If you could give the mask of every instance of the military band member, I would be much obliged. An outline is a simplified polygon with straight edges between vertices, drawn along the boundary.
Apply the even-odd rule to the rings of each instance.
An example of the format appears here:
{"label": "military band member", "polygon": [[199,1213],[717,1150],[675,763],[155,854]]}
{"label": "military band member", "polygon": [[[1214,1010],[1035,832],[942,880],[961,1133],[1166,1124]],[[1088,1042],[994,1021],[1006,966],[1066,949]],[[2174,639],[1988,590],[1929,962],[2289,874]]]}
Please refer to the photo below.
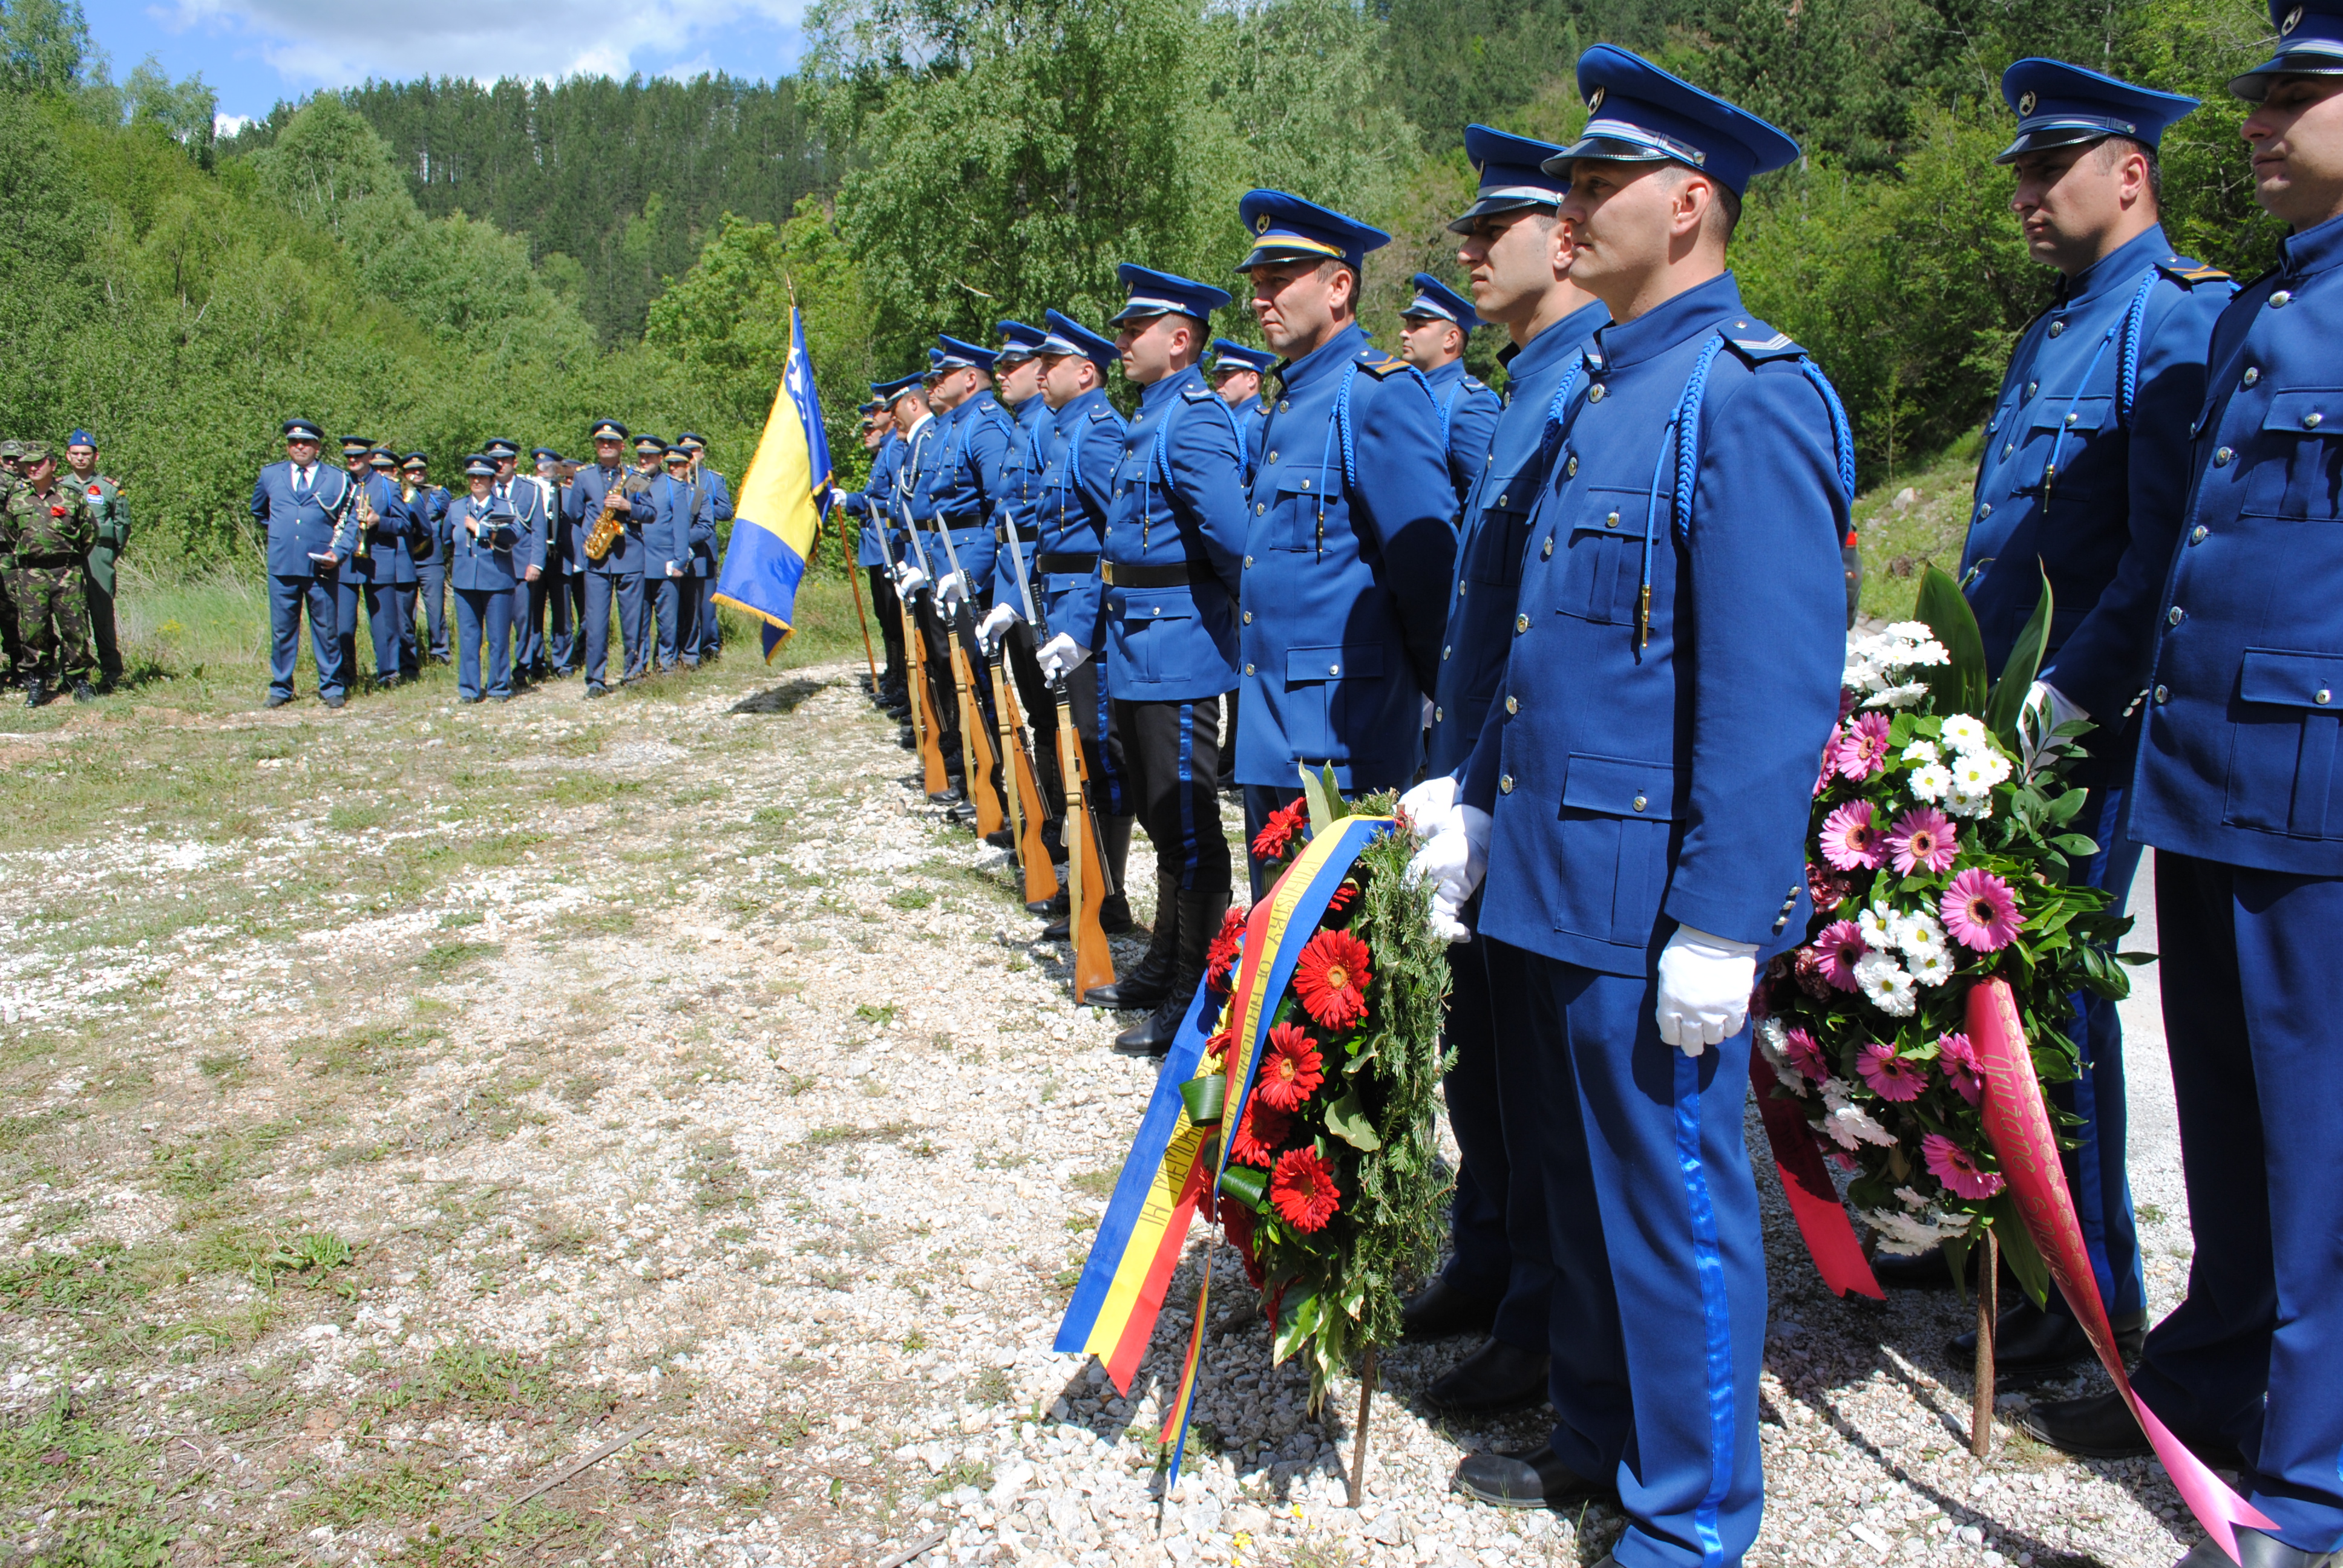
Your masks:
{"label": "military band member", "polygon": [[568,508],[568,492],[579,467],[548,447],[535,449],[539,478],[547,487],[549,502],[541,583],[546,608],[543,665],[548,678],[565,678],[578,672],[583,661],[583,633],[586,586]]}
{"label": "military band member", "polygon": [[[2117,661],[2101,693],[2076,677],[2074,642],[2042,674],[2048,687],[2108,721],[2138,686],[2147,689],[2127,807],[2133,837],[2155,849],[2158,964],[2194,1246],[2186,1299],[2148,1333],[2134,1382],[2138,1394],[2182,1440],[2242,1473],[2241,1492],[2275,1526],[2236,1531],[2239,1559],[2250,1568],[2319,1568],[2343,1543],[2343,1192],[2336,1151],[2343,1145],[2343,1063],[2332,1030],[2343,1001],[2335,954],[2343,926],[2343,798],[2332,763],[2343,647],[2343,498],[2338,489],[2336,363],[2343,351],[2343,6],[2335,0],[2278,0],[2276,55],[2228,85],[2252,106],[2242,125],[2258,204],[2289,227],[2274,268],[2242,289],[2218,317],[2207,357],[2207,403],[2185,426],[2191,487],[2177,512],[2151,518],[2095,610],[2148,639],[2145,670]],[[2022,1419],[2030,1432],[2071,1452],[2117,1454],[2146,1449],[2114,1394],[2038,1404]],[[2213,1568],[2227,1556],[2208,1537],[2183,1559],[2188,1568]]]}
{"label": "military band member", "polygon": [[1217,800],[1220,698],[1236,680],[1237,601],[1246,548],[1242,438],[1233,412],[1207,385],[1199,365],[1212,312],[1231,303],[1225,291],[1182,277],[1125,263],[1117,271],[1129,298],[1112,320],[1125,377],[1142,391],[1117,460],[1101,552],[1106,690],[1123,744],[1133,803],[1157,853],[1157,908],[1148,953],[1115,986],[1089,993],[1098,1006],[1152,1008],[1150,1017],[1116,1038],[1117,1049],[1163,1055],[1175,1035],[1231,896],[1232,868]]}
{"label": "military band member", "polygon": [[308,614],[320,699],[329,709],[344,705],[347,678],[337,628],[337,581],[341,550],[347,546],[340,533],[355,489],[345,471],[320,464],[322,435],[315,423],[295,417],[283,423],[287,459],[261,469],[248,509],[265,532],[271,611],[271,678],[267,707],[280,707],[292,700],[298,632],[304,609]]}
{"label": "military band member", "polygon": [[513,514],[517,528],[529,538],[539,558],[515,558],[517,571],[511,618],[513,678],[525,683],[533,673],[543,653],[541,623],[543,568],[541,555],[555,541],[547,519],[552,504],[549,491],[534,476],[518,473],[519,447],[515,439],[498,437],[484,443],[480,451],[497,466],[495,494]]}
{"label": "military band member", "polygon": [[1429,273],[1417,273],[1412,280],[1417,292],[1402,314],[1403,327],[1399,355],[1423,373],[1437,406],[1452,477],[1461,502],[1481,473],[1481,458],[1500,411],[1497,395],[1464,367],[1463,357],[1469,334],[1483,325],[1471,302]]}
{"label": "military band member", "polygon": [[1732,1568],[1751,1548],[1762,1513],[1758,1385],[1766,1309],[1763,1237],[1744,1134],[1750,1043],[1745,1007],[1757,964],[1802,938],[1809,913],[1803,849],[1815,761],[1838,714],[1845,601],[1838,556],[1853,487],[1853,455],[1835,394],[1797,347],[1745,311],[1725,248],[1748,178],[1796,159],[1796,144],[1767,124],[1620,50],[1602,45],[1581,56],[1577,80],[1591,106],[1582,139],[1544,166],[1572,182],[1559,209],[1572,243],[1570,277],[1609,308],[1561,408],[1553,467],[1531,517],[1506,667],[1464,772],[1456,814],[1420,857],[1448,923],[1486,868],[1476,942],[1488,942],[1500,1106],[1513,1176],[1506,1222],[1516,1255],[1550,1272],[1550,1395],[1559,1418],[1549,1443],[1466,1458],[1455,1486],[1502,1506],[1553,1506],[1615,1491],[1630,1523],[1612,1553],[1623,1568]]}
{"label": "military band member", "polygon": [[69,437],[65,452],[72,483],[81,488],[96,519],[97,536],[86,558],[85,593],[86,615],[102,689],[110,689],[122,677],[123,666],[118,643],[116,610],[116,564],[131,536],[131,519],[118,482],[97,470],[98,453],[92,435],[77,428]]}
{"label": "military band member", "polygon": [[[2069,826],[2099,846],[2076,879],[2104,889],[2123,908],[2140,852],[2120,824],[2138,729],[2122,716],[2144,680],[2147,629],[2097,609],[2137,535],[2169,538],[2187,494],[2187,429],[2202,406],[2211,327],[2235,289],[2227,276],[2175,256],[2158,221],[2157,147],[2163,129],[2196,107],[2196,100],[2139,88],[2076,66],[2036,58],[2018,62],[2003,74],[2003,96],[2017,117],[2016,138],[1996,160],[2016,166],[2015,208],[2032,255],[2062,275],[2053,303],[2021,336],[1986,429],[1960,576],[1978,618],[1988,669],[1999,672],[2048,578],[2055,607],[2044,663],[2059,665],[2058,717],[2099,714],[2106,722],[2081,740],[2088,757],[2071,777],[2090,797]],[[2145,1284],[2126,1170],[2127,1123],[2121,1030],[2115,1002],[2081,997],[2070,1030],[2086,1068],[2082,1079],[2048,1086],[2054,1101],[2079,1120],[2066,1130],[2081,1142],[2062,1159],[2103,1302],[2127,1353],[2136,1353],[2145,1332]],[[2060,1292],[2051,1292],[2047,1312],[2020,1298],[1996,1328],[1996,1365],[2018,1375],[2056,1372],[2093,1353]],[[1948,1281],[1941,1256],[1914,1261]],[[1953,1344],[1974,1363],[1974,1333]],[[1915,1271],[1901,1259],[1883,1279]]]}
{"label": "military band member", "polygon": [[691,454],[691,477],[708,495],[713,528],[710,538],[695,551],[693,571],[699,593],[696,625],[698,632],[698,657],[705,663],[719,657],[721,645],[720,625],[715,598],[724,548],[729,539],[729,526],[734,519],[734,502],[727,477],[705,463],[705,438],[689,430],[679,437],[678,444]]}
{"label": "military band member", "polygon": [[538,545],[513,510],[513,489],[500,479],[498,460],[484,452],[471,455],[465,463],[468,494],[452,503],[449,511],[452,553],[450,577],[455,591],[458,651],[457,662],[458,702],[473,705],[484,697],[502,703],[513,695],[512,619],[516,601],[515,586],[524,582],[525,563],[534,558]]}
{"label": "military band member", "polygon": [[429,482],[427,453],[411,450],[401,461],[401,496],[414,522],[406,542],[417,576],[413,596],[421,598],[425,626],[419,640],[411,603],[401,614],[401,672],[410,681],[419,676],[423,657],[446,665],[450,657],[446,602],[446,586],[449,550],[447,517],[450,498],[447,488]]}
{"label": "military band member", "polygon": [[21,651],[17,668],[25,687],[27,708],[40,707],[48,693],[70,687],[77,702],[94,701],[82,581],[86,556],[96,538],[96,516],[81,487],[58,481],[56,457],[45,442],[31,441],[20,447],[21,482],[9,492],[5,508],[5,535],[15,561],[9,589],[20,614]]}
{"label": "military band member", "polygon": [[1240,212],[1255,245],[1242,265],[1269,347],[1283,355],[1250,487],[1242,620],[1242,713],[1236,778],[1244,789],[1248,844],[1270,814],[1299,795],[1299,766],[1331,766],[1346,793],[1411,785],[1422,762],[1423,699],[1434,689],[1454,545],[1455,501],[1436,408],[1423,377],[1403,361],[1373,349],[1354,317],[1363,255],[1389,242],[1383,232],[1285,193],[1257,189],[1242,199]]}
{"label": "military band member", "polygon": [[368,455],[364,491],[378,519],[367,535],[372,578],[366,602],[369,638],[373,650],[377,685],[387,689],[403,680],[407,637],[412,624],[413,598],[418,578],[409,546],[420,526],[419,518],[406,502],[398,477],[398,456],[379,447]]}
{"label": "military band member", "polygon": [[[1480,177],[1475,202],[1448,227],[1463,236],[1459,253],[1479,317],[1505,329],[1506,406],[1469,464],[1474,477],[1462,518],[1427,751],[1428,779],[1402,802],[1423,823],[1444,823],[1453,808],[1455,771],[1473,752],[1514,637],[1515,599],[1532,508],[1548,477],[1547,411],[1564,377],[1580,369],[1593,333],[1609,319],[1602,302],[1569,280],[1571,253],[1557,212],[1568,183],[1541,167],[1562,148],[1474,125],[1465,130],[1465,149]],[[1547,1396],[1550,1278],[1541,1267],[1515,1255],[1506,1227],[1513,1182],[1534,1179],[1535,1167],[1509,1162],[1497,1081],[1495,1024],[1483,942],[1450,948],[1452,980],[1443,1035],[1456,1060],[1444,1080],[1444,1096],[1461,1154],[1452,1210],[1453,1260],[1404,1310],[1403,1323],[1412,1338],[1485,1330],[1488,1342],[1428,1388],[1428,1402],[1456,1415],[1487,1413],[1535,1405]]]}
{"label": "military band member", "polygon": [[347,679],[355,686],[362,678],[362,667],[357,648],[357,629],[362,621],[371,627],[379,606],[374,582],[376,567],[372,557],[380,523],[363,527],[357,519],[361,508],[372,506],[379,512],[379,494],[374,487],[371,462],[374,443],[367,437],[345,435],[339,441],[345,476],[351,488],[349,547],[341,554],[336,574],[336,634]]}
{"label": "military band member", "polygon": [[[622,643],[621,679],[639,677],[643,663],[644,601],[642,528],[657,515],[647,486],[621,465],[628,430],[616,420],[601,419],[590,427],[596,465],[580,468],[566,497],[564,548],[576,550],[564,568],[583,575],[586,582],[584,625],[586,695],[590,699],[606,695],[610,620],[614,608],[618,617]],[[600,560],[590,559],[585,549],[598,520],[612,506],[622,513],[622,527]]]}
{"label": "military band member", "polygon": [[656,668],[661,673],[699,665],[697,628],[699,606],[692,564],[695,552],[714,536],[708,494],[691,477],[691,454],[678,444],[664,453],[665,472],[652,488],[656,517],[643,531],[647,588],[657,620]]}

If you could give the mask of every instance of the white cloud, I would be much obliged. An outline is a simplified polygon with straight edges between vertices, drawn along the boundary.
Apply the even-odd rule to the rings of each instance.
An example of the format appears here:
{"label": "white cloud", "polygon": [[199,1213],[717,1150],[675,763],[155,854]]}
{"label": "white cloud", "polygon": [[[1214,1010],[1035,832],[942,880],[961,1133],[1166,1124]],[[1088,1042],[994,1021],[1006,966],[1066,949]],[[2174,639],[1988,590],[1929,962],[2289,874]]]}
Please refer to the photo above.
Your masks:
{"label": "white cloud", "polygon": [[618,7],[581,0],[409,0],[395,8],[337,0],[168,0],[148,13],[168,31],[234,32],[256,45],[262,58],[296,90],[431,75],[491,80],[500,76],[553,79],[573,75],[675,74],[675,63],[719,61],[735,75],[770,78],[794,70],[804,0],[655,0],[649,5]]}
{"label": "white cloud", "polygon": [[215,136],[226,139],[236,135],[251,121],[249,116],[219,113],[215,115]]}

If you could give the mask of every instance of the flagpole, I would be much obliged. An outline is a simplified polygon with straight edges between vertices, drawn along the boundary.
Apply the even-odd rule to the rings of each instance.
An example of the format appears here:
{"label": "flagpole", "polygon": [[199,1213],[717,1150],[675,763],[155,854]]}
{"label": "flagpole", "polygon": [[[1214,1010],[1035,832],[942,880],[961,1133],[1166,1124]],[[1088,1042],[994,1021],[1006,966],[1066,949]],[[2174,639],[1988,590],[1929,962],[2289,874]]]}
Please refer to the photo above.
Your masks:
{"label": "flagpole", "polygon": [[862,600],[860,597],[858,575],[859,569],[852,562],[853,552],[848,548],[849,539],[842,513],[838,521],[842,554],[848,558],[848,575],[866,652],[866,662],[870,669],[873,695],[880,691],[880,678]]}

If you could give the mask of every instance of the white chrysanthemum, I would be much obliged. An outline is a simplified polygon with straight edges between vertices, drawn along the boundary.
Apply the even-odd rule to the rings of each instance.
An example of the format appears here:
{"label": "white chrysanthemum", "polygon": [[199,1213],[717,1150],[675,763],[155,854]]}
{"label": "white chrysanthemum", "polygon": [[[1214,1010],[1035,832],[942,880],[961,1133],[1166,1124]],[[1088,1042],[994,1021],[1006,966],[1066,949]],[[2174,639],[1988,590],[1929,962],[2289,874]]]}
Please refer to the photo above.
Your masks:
{"label": "white chrysanthemum", "polygon": [[1931,1200],[1907,1185],[1895,1189],[1895,1195],[1910,1209],[1916,1211],[1925,1211],[1931,1206]]}
{"label": "white chrysanthemum", "polygon": [[2008,778],[2012,769],[2009,759],[1996,750],[1965,750],[1956,755],[1951,765],[1954,789],[1962,793],[1984,793]]}
{"label": "white chrysanthemum", "polygon": [[1808,1092],[1806,1080],[1789,1060],[1785,1051],[1786,1029],[1780,1020],[1769,1017],[1757,1021],[1754,1030],[1755,1040],[1760,1053],[1783,1086],[1803,1099]]}
{"label": "white chrysanthemum", "polygon": [[1946,790],[1941,800],[1944,809],[1954,816],[1967,819],[1983,819],[1990,816],[1992,802],[1991,790],[1970,792],[1959,789],[1956,780],[1956,786]]}
{"label": "white chrysanthemum", "polygon": [[1963,714],[1946,719],[1941,732],[1945,744],[1962,753],[1988,749],[1990,745],[1989,733],[1979,720],[1969,715]]}
{"label": "white chrysanthemum", "polygon": [[1916,987],[1913,977],[1885,952],[1873,951],[1865,954],[1855,964],[1855,977],[1861,993],[1875,1006],[1894,1018],[1910,1016],[1916,1010]]}
{"label": "white chrysanthemum", "polygon": [[1889,1209],[1862,1211],[1862,1216],[1876,1233],[1879,1252],[1907,1256],[1920,1254],[1939,1244],[1944,1239],[1966,1233],[1970,1217],[1965,1214],[1949,1214],[1932,1209],[1917,1214]]}
{"label": "white chrysanthemum", "polygon": [[1924,739],[1916,739],[1899,753],[1900,758],[1906,762],[1924,764],[1932,764],[1940,761],[1940,753],[1936,742]]}
{"label": "white chrysanthemum", "polygon": [[1821,1122],[1822,1130],[1844,1149],[1853,1151],[1864,1141],[1888,1148],[1896,1143],[1896,1136],[1862,1109],[1851,1102],[1852,1086],[1834,1077],[1822,1086],[1826,1112]]}
{"label": "white chrysanthemum", "polygon": [[1885,905],[1875,903],[1859,910],[1856,917],[1858,927],[1865,946],[1875,951],[1893,949],[1896,945],[1893,934],[1894,911]]}
{"label": "white chrysanthemum", "polygon": [[1931,760],[1915,769],[1906,781],[1906,787],[1915,799],[1923,802],[1938,801],[1952,790],[1954,781],[1951,770],[1941,762]]}
{"label": "white chrysanthemum", "polygon": [[1907,960],[1908,972],[1916,984],[1933,987],[1941,986],[1950,979],[1955,971],[1955,960],[1949,951],[1940,949],[1935,951],[1910,957]]}
{"label": "white chrysanthemum", "polygon": [[1909,958],[1917,958],[1928,953],[1944,953],[1946,948],[1946,932],[1935,917],[1923,910],[1895,916],[1891,923],[1895,945]]}
{"label": "white chrysanthemum", "polygon": [[1885,708],[1898,709],[1908,708],[1926,695],[1928,689],[1925,683],[1913,682],[1885,687],[1865,702],[1865,708]]}
{"label": "white chrysanthemum", "polygon": [[1934,630],[1926,623],[1915,620],[1906,620],[1888,624],[1880,635],[1885,638],[1899,641],[1915,643],[1934,641]]}

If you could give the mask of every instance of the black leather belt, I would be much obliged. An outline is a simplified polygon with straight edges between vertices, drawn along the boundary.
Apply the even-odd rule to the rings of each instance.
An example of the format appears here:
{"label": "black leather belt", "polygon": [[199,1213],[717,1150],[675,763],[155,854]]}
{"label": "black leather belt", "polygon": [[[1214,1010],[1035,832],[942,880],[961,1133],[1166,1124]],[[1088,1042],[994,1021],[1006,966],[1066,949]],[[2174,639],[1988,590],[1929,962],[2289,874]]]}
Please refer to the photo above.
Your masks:
{"label": "black leather belt", "polygon": [[1191,581],[1190,568],[1185,564],[1161,567],[1121,564],[1107,560],[1102,567],[1103,580],[1111,586],[1136,588],[1151,588],[1185,586]]}
{"label": "black leather belt", "polygon": [[960,519],[942,518],[918,525],[921,530],[933,533],[967,531],[985,527],[982,518],[969,518]]}
{"label": "black leather belt", "polygon": [[1036,569],[1041,573],[1054,575],[1086,575],[1097,569],[1100,558],[1094,554],[1044,554],[1037,555]]}
{"label": "black leather belt", "polygon": [[1040,532],[1038,526],[1012,529],[1006,525],[996,524],[994,531],[997,542],[1007,543],[1012,534],[1021,542],[1038,542]]}

